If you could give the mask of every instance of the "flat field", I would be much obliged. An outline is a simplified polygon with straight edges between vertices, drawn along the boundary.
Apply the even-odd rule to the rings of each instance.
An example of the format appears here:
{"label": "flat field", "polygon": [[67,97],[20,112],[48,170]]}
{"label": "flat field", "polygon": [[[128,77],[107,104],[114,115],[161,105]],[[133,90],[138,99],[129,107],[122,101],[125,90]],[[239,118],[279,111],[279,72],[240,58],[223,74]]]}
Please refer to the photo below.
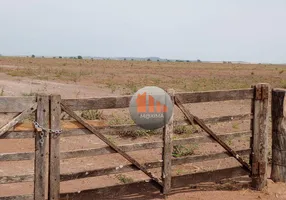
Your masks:
{"label": "flat field", "polygon": [[[152,85],[160,87],[164,89],[173,88],[176,92],[247,88],[254,84],[262,82],[271,84],[272,87],[279,87],[286,88],[286,65],[245,64],[227,63],[160,62],[134,61],[95,60],[87,59],[4,57],[0,57],[0,96],[31,96],[37,93],[59,93],[64,98],[83,98],[101,96],[110,96],[128,94],[132,94],[143,86]],[[197,186],[195,190],[190,192],[190,187],[186,191],[170,195],[167,199],[200,199],[204,200],[233,199],[286,199],[286,184],[275,184],[269,181],[269,186],[262,192],[255,192],[243,187],[237,187],[233,182],[226,185],[207,185]],[[118,167],[129,163],[116,153],[106,155],[66,159],[61,160],[61,172],[65,174],[90,171],[110,167]],[[109,175],[62,182],[61,187],[61,192],[79,192],[84,189],[108,186],[147,179],[144,174],[136,172],[128,172],[121,175]],[[201,118],[207,118],[234,115],[244,115],[250,113],[250,101],[233,101],[202,103],[186,105],[191,112]],[[227,167],[240,166],[232,157],[214,161],[200,162],[174,166],[172,170],[173,175],[181,175],[190,173],[203,172]],[[90,135],[61,137],[61,152],[73,151],[105,147],[104,143],[94,136]],[[127,109],[118,109],[116,110],[90,111],[81,114],[87,119],[95,120],[105,120],[109,125],[132,124]],[[222,152],[224,151],[217,143],[210,143],[198,144],[194,143],[184,146],[176,146],[173,157],[196,156]],[[119,145],[135,143],[161,141],[162,135],[154,132],[142,131],[126,135],[114,134],[108,135],[108,139]],[[26,160],[22,161],[0,161],[0,177],[20,175],[33,175],[33,160]],[[1,139],[0,144],[0,153],[21,153],[34,151],[34,139]],[[250,118],[233,120],[227,122],[210,124],[210,128],[219,134],[246,131],[250,130]],[[0,184],[0,196],[7,196],[29,194],[33,193],[33,182],[25,182],[24,183]],[[161,160],[162,149],[134,151],[129,153],[141,163]],[[177,126],[172,139],[179,139],[207,135],[202,131],[196,132],[189,126]],[[161,194],[147,191],[142,191],[135,196],[126,196],[112,193],[110,199],[162,199]],[[239,138],[228,138],[225,142],[236,150],[249,149],[249,136]],[[0,119],[0,126],[9,121],[14,115],[1,114]],[[183,116],[178,109],[175,109],[175,120],[181,120]],[[151,169],[156,175],[160,176],[161,168]]]}
{"label": "flat field", "polygon": [[[144,86],[151,85],[158,86],[165,89],[172,88],[178,91],[199,91],[225,89],[229,89],[246,88],[253,84],[261,82],[269,83],[274,87],[286,87],[286,65],[258,64],[215,63],[172,62],[127,61],[74,59],[44,58],[9,57],[0,57],[0,72],[8,75],[12,77],[17,77],[19,81],[22,76],[31,80],[41,80],[74,84],[84,86],[91,86],[102,88],[105,92],[119,94],[129,94]],[[5,87],[5,85],[0,83],[0,87]]]}

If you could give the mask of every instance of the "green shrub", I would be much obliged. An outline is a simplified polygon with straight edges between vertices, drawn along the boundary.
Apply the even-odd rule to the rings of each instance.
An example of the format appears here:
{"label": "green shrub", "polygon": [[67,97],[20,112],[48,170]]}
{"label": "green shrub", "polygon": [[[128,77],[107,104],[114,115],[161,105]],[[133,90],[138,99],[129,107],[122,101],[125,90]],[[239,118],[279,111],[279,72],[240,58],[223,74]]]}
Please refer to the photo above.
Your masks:
{"label": "green shrub", "polygon": [[173,151],[172,153],[173,157],[182,157],[190,155],[193,155],[194,154],[194,150],[198,147],[195,145],[185,145],[187,146],[180,145],[176,145],[173,147]]}

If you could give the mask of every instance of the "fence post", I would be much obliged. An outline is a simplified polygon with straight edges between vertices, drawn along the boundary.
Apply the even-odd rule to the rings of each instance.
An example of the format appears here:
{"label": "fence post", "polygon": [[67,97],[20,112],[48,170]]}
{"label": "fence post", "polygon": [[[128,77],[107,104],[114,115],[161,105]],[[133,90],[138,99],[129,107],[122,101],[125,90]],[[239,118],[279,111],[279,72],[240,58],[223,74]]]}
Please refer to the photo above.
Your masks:
{"label": "fence post", "polygon": [[271,179],[275,182],[286,182],[286,90],[284,89],[274,89],[272,92],[272,164]]}
{"label": "fence post", "polygon": [[[34,171],[34,199],[37,200],[45,200],[46,188],[46,177],[47,161],[46,157],[47,157],[46,153],[47,139],[47,133],[42,131],[42,129],[39,128],[35,130],[35,150]],[[46,95],[37,95],[37,103],[38,103],[36,115],[36,120],[39,124],[41,126],[45,128],[49,128],[49,97]]]}
{"label": "fence post", "polygon": [[[50,163],[49,164],[49,192],[48,199],[51,200],[59,200],[60,188],[60,148],[59,146],[60,142],[60,137],[59,133],[55,132],[50,133],[49,148],[50,155],[49,159]],[[50,126],[53,131],[60,130],[60,122],[61,106],[60,101],[61,103],[61,96],[59,95],[51,95],[50,98]]]}
{"label": "fence post", "polygon": [[[172,173],[171,175],[172,162],[171,164],[172,158],[172,151],[173,147],[172,143],[173,125],[173,121],[174,115],[173,113],[168,123],[164,126],[163,131],[163,166],[162,170],[163,188],[163,194],[168,194],[171,190],[171,179]],[[170,89],[168,91],[174,106],[174,90]]]}
{"label": "fence post", "polygon": [[270,84],[261,84],[254,85],[254,96],[252,104],[253,104],[253,109],[252,107],[253,112],[252,127],[251,126],[252,132],[252,152],[251,156],[252,156],[251,160],[252,172],[252,187],[257,190],[262,190],[267,184],[267,167],[268,159],[267,161],[268,149],[268,131],[269,111],[268,106],[269,108],[269,100]]}

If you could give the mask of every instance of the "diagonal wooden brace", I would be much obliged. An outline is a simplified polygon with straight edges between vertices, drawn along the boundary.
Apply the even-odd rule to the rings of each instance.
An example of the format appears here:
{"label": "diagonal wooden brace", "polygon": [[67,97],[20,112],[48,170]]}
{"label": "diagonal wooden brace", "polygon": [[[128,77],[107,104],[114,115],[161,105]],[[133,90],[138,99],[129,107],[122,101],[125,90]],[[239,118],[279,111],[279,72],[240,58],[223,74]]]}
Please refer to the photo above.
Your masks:
{"label": "diagonal wooden brace", "polygon": [[0,138],[3,135],[9,130],[17,124],[24,119],[30,114],[34,112],[37,108],[37,103],[36,103],[34,104],[33,105],[33,106],[25,110],[5,125],[2,128],[1,126],[0,133]]}
{"label": "diagonal wooden brace", "polygon": [[234,157],[237,161],[241,163],[245,169],[251,172],[251,168],[248,163],[247,163],[233,150],[224,142],[205,124],[202,120],[197,117],[193,115],[185,108],[181,102],[178,97],[175,96],[175,103],[183,113],[189,121],[191,124],[193,120],[196,123],[205,131],[216,141],[226,150],[228,151],[230,155]]}
{"label": "diagonal wooden brace", "polygon": [[113,143],[109,141],[106,137],[99,132],[92,126],[87,123],[82,119],[74,112],[63,103],[61,103],[61,108],[68,114],[80,123],[92,133],[95,135],[108,145],[118,153],[121,155],[130,162],[143,172],[159,185],[160,187],[160,189],[163,185],[162,181],[159,179],[148,170],[142,165],[126,153]]}

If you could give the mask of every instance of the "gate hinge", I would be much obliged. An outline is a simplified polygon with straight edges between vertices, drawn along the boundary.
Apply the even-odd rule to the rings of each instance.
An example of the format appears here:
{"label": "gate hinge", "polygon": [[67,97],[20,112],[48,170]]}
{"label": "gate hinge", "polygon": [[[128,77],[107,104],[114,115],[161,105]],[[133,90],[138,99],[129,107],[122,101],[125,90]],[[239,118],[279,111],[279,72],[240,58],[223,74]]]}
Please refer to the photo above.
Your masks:
{"label": "gate hinge", "polygon": [[252,175],[261,175],[266,173],[266,163],[264,162],[259,163],[261,162],[255,162],[257,163],[253,163],[252,166]]}

